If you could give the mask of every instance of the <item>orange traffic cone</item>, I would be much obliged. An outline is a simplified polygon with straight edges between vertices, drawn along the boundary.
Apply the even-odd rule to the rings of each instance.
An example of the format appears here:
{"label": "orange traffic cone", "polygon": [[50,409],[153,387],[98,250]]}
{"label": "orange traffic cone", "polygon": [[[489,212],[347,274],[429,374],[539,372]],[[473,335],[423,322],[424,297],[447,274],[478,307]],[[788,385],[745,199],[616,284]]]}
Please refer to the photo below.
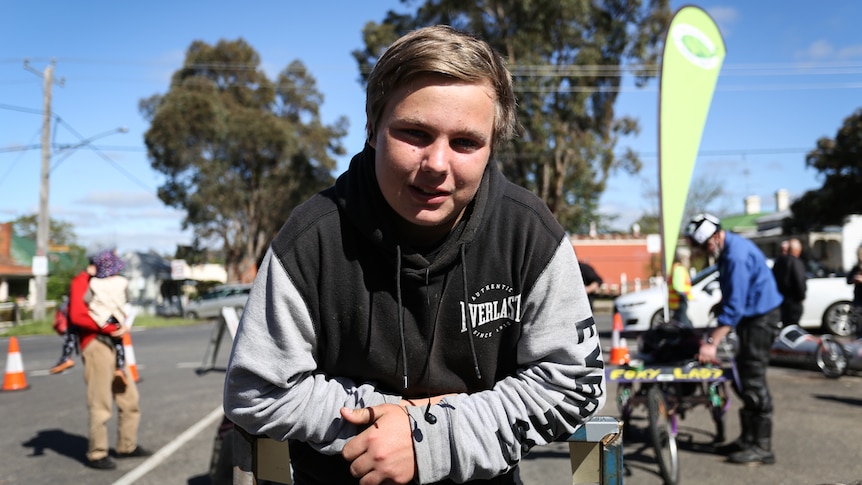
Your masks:
{"label": "orange traffic cone", "polygon": [[611,344],[611,350],[609,363],[613,365],[622,365],[628,363],[630,359],[630,357],[625,340],[620,338],[620,334],[622,330],[622,321],[620,313],[615,312],[613,322]]}
{"label": "orange traffic cone", "polygon": [[9,341],[9,345],[5,376],[2,391],[7,391],[24,390],[29,388],[26,382],[26,378],[23,367],[23,363],[18,344],[17,338],[13,336]]}
{"label": "orange traffic cone", "polygon": [[125,362],[130,375],[136,383],[141,380],[138,373],[134,351],[131,340],[130,333],[126,332],[122,338],[125,354]]}

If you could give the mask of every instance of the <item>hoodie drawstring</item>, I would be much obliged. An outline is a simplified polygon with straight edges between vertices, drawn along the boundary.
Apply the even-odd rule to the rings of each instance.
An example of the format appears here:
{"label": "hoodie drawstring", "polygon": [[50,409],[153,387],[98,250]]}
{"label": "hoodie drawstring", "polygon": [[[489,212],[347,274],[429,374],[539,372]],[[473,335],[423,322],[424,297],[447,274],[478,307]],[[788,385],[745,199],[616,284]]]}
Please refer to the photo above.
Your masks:
{"label": "hoodie drawstring", "polygon": [[[468,298],[469,298],[467,286],[467,274],[466,263],[465,246],[463,243],[460,247],[461,262],[462,268],[462,278],[464,297],[465,313],[464,318],[467,319],[467,323],[469,324],[469,317]],[[481,379],[481,373],[479,368],[478,359],[475,347],[472,329],[472,325],[469,325],[468,332],[469,338],[469,342],[475,370],[477,378]]]}
{"label": "hoodie drawstring", "polygon": [[398,313],[398,321],[400,334],[403,372],[403,388],[406,390],[408,386],[407,356],[406,355],[405,333],[403,317],[403,312],[401,286],[401,248],[399,244],[396,247],[397,252],[396,277],[396,285]]}
{"label": "hoodie drawstring", "polygon": [[[398,244],[396,247],[397,254],[396,273],[396,290],[398,310],[398,323],[401,345],[403,377],[403,386],[406,391],[408,387],[407,347],[406,347],[401,286],[401,248]],[[469,309],[467,308],[469,297],[467,286],[468,282],[467,277],[465,245],[460,245],[460,251],[462,270],[463,295],[465,308],[464,318],[469,320]],[[471,354],[477,379],[482,378],[475,346],[472,325],[468,332],[468,336]]]}

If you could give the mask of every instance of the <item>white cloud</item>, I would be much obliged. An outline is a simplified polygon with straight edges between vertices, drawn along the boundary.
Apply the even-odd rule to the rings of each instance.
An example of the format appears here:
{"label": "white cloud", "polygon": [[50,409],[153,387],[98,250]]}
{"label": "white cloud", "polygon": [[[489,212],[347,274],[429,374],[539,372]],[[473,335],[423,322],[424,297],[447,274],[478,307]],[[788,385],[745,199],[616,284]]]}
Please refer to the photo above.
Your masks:
{"label": "white cloud", "polygon": [[844,47],[838,50],[837,55],[838,59],[853,59],[862,58],[862,44],[853,45]]}
{"label": "white cloud", "polygon": [[717,6],[706,9],[707,11],[719,27],[719,29],[723,36],[728,36],[732,31],[732,27],[740,18],[739,12],[736,8],[727,6]]}
{"label": "white cloud", "polygon": [[830,60],[841,60],[858,59],[862,58],[862,44],[857,44],[841,47],[837,47],[827,40],[821,39],[812,43],[806,48],[796,52],[796,58],[804,60],[813,60],[817,61]]}
{"label": "white cloud", "polygon": [[163,204],[154,193],[141,191],[137,192],[113,191],[94,191],[75,201],[75,204],[97,206],[107,208],[136,208],[162,206]]}
{"label": "white cloud", "polygon": [[834,57],[835,53],[835,49],[829,41],[821,39],[814,42],[804,49],[796,53],[796,58],[811,60],[822,60]]}

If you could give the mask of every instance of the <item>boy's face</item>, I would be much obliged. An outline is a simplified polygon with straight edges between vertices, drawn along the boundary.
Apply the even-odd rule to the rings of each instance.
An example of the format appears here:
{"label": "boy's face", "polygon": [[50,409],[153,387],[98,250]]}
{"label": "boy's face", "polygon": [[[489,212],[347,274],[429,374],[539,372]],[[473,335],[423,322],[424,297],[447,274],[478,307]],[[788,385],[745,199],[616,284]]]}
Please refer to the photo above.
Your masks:
{"label": "boy's face", "polygon": [[449,232],[458,221],[477,190],[490,156],[495,116],[495,94],[489,83],[471,84],[453,81],[441,76],[426,75],[395,91],[382,113],[371,144],[376,150],[375,166],[377,182],[386,201],[407,223],[406,236],[417,242],[433,243]]}

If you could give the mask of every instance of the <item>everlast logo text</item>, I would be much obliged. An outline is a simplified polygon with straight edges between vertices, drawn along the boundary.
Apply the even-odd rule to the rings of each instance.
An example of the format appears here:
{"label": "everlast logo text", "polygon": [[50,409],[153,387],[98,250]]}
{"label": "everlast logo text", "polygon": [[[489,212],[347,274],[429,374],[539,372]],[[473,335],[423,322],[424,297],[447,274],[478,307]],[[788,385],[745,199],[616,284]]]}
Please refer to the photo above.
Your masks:
{"label": "everlast logo text", "polygon": [[466,332],[469,328],[478,338],[487,338],[507,327],[513,323],[519,323],[521,311],[521,294],[514,295],[511,286],[500,284],[490,284],[477,291],[470,296],[470,302],[465,305],[462,301],[461,305],[462,321],[461,332]]}

